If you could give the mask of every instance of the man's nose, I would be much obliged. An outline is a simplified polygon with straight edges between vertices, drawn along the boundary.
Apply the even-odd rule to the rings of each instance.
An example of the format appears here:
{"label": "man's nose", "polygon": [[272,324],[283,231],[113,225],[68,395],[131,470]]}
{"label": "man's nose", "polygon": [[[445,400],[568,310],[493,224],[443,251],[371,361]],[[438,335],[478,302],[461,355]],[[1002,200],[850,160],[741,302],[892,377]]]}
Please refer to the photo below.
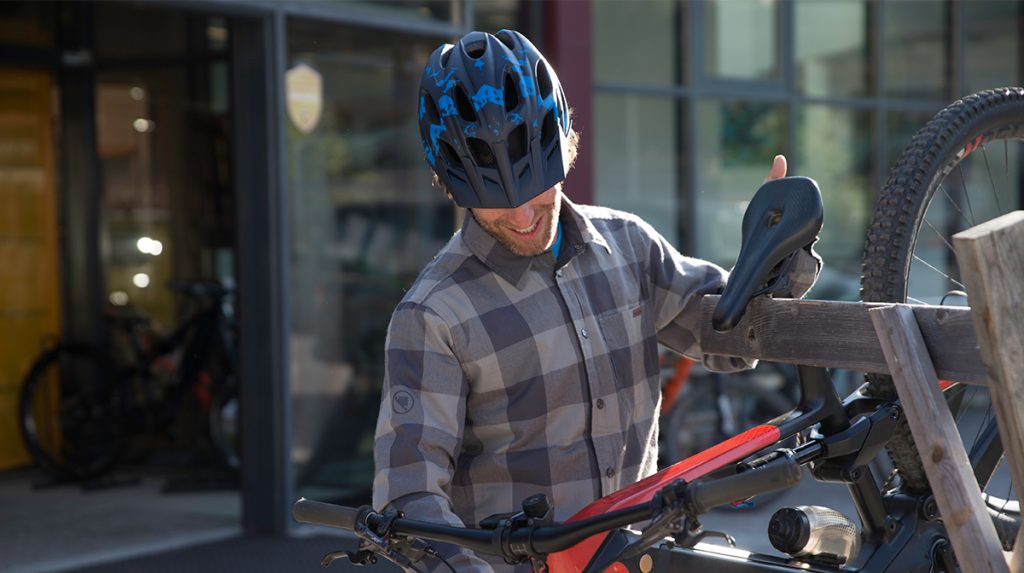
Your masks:
{"label": "man's nose", "polygon": [[528,203],[512,210],[508,220],[514,226],[522,229],[528,227],[532,224],[535,214],[534,208]]}

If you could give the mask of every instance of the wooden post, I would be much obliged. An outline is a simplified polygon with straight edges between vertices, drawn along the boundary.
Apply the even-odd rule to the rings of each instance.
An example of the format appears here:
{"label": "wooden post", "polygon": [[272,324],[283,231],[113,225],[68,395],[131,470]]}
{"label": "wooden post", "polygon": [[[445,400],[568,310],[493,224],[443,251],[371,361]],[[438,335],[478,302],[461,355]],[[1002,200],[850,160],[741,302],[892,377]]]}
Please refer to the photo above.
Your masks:
{"label": "wooden post", "polygon": [[1007,563],[992,522],[986,510],[955,423],[938,386],[938,379],[911,308],[905,305],[889,305],[869,310],[906,416],[948,535],[961,567],[966,573],[985,572],[1008,572]]}
{"label": "wooden post", "polygon": [[[1024,211],[1016,211],[954,235],[953,240],[963,279],[967,288],[975,332],[989,379],[989,385],[1007,461],[1017,495],[1024,491]],[[1024,527],[1017,538],[1010,569],[1016,573],[1024,571]]]}

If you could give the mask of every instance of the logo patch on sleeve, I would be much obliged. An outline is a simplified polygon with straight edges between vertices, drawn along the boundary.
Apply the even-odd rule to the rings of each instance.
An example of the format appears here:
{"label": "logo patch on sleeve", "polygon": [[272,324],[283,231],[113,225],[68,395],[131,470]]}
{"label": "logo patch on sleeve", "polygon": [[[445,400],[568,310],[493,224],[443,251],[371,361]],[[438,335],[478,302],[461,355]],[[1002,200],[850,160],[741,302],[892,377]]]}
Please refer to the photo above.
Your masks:
{"label": "logo patch on sleeve", "polygon": [[392,395],[392,407],[394,412],[398,414],[405,414],[412,410],[415,404],[415,399],[410,392],[403,390],[399,390]]}

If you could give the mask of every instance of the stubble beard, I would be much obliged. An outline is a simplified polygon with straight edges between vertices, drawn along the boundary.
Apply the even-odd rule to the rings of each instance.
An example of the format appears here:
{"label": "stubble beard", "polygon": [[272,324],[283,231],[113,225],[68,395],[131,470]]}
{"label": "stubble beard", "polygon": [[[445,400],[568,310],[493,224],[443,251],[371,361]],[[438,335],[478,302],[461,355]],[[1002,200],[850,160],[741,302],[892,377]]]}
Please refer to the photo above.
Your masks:
{"label": "stubble beard", "polygon": [[490,222],[484,221],[474,216],[474,218],[481,226],[487,232],[504,247],[517,256],[530,257],[539,255],[548,250],[554,241],[560,213],[560,205],[561,201],[557,199],[550,204],[537,207],[542,213],[539,224],[544,226],[539,235],[533,239],[525,240],[517,236],[515,232],[498,222]]}

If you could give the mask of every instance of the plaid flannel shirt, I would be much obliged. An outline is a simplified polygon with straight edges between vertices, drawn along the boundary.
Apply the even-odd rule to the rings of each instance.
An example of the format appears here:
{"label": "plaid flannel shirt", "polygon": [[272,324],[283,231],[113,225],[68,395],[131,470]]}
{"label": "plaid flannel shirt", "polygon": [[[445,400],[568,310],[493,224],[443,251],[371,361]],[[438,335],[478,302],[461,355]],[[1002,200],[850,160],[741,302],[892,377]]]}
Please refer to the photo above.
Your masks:
{"label": "plaid flannel shirt", "polygon": [[[462,229],[423,271],[392,315],[386,345],[386,371],[375,445],[374,507],[394,506],[413,518],[474,526],[487,515],[517,510],[523,498],[544,492],[554,505],[556,520],[565,520],[588,503],[656,472],[660,388],[658,341],[717,370],[738,370],[752,365],[738,358],[703,356],[699,347],[699,295],[720,292],[728,273],[711,263],[682,256],[649,225],[634,215],[599,207],[575,205],[562,197],[563,242],[557,262],[550,251],[534,257],[518,257],[503,247],[468,215]],[[495,558],[436,543],[456,571],[530,571],[529,566],[510,567]]]}

